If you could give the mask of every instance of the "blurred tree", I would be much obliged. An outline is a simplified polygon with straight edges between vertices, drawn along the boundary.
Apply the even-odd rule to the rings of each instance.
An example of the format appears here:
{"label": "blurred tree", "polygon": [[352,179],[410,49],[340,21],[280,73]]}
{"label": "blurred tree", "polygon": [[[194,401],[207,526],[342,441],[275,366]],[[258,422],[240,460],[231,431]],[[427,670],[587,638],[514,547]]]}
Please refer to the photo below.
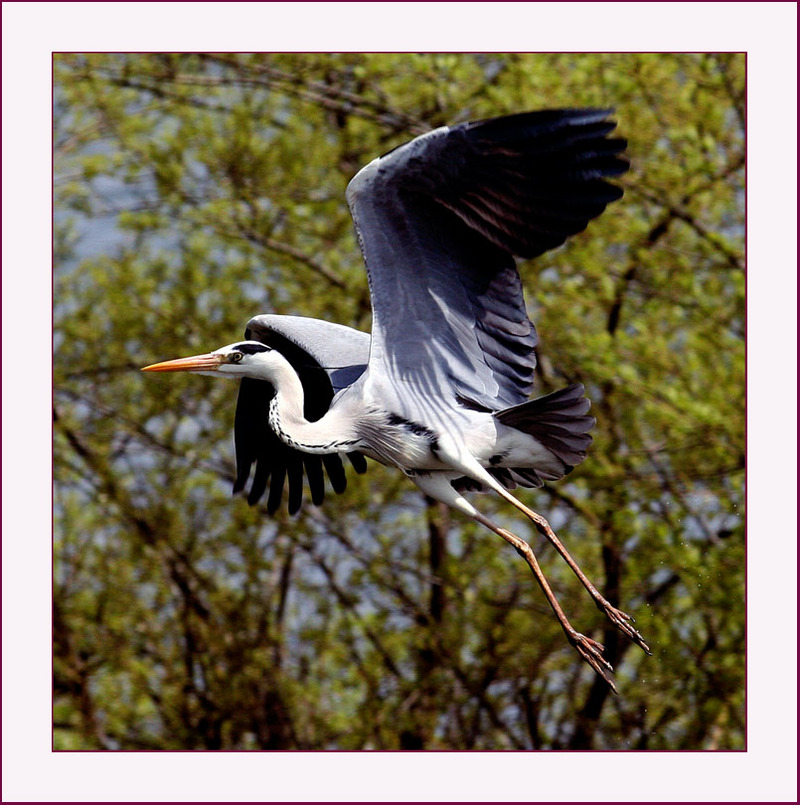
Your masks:
{"label": "blurred tree", "polygon": [[[744,745],[744,56],[739,54],[585,55],[59,54],[54,62],[55,258],[55,564],[54,595],[55,747],[61,749],[560,749],[741,749]],[[368,288],[343,196],[346,184],[361,164],[433,126],[536,108],[586,105],[613,106],[632,159],[625,197],[564,248],[519,266],[541,340],[538,394],[573,381],[585,382],[598,420],[591,457],[566,480],[527,497],[548,518],[607,597],[633,613],[655,656],[633,650],[602,620],[569,572],[507,505],[494,515],[531,540],[576,625],[606,643],[623,695],[615,697],[572,652],[522,562],[501,542],[425,500],[401,475],[373,464],[365,477],[351,477],[347,493],[289,519],[231,499],[234,386],[192,376],[144,377],[136,370],[144,364],[233,342],[251,315],[269,311],[317,316],[369,330]],[[490,515],[499,505],[486,496],[480,504]]]}

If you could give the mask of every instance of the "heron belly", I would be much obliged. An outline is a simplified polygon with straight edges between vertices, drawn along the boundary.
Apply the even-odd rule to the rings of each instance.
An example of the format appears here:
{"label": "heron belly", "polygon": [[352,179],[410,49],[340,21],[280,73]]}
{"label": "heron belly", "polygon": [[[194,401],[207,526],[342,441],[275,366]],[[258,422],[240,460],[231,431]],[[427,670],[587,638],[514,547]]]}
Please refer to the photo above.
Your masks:
{"label": "heron belly", "polygon": [[549,473],[556,473],[560,478],[564,472],[564,464],[546,447],[534,437],[516,429],[497,423],[497,437],[489,449],[475,454],[484,467],[532,468]]}
{"label": "heron belly", "polygon": [[358,449],[362,452],[380,462],[390,466],[395,466],[405,471],[442,469],[446,467],[437,455],[438,434],[432,429],[396,414],[383,413],[378,422],[372,418],[360,423],[359,432],[361,439]]}

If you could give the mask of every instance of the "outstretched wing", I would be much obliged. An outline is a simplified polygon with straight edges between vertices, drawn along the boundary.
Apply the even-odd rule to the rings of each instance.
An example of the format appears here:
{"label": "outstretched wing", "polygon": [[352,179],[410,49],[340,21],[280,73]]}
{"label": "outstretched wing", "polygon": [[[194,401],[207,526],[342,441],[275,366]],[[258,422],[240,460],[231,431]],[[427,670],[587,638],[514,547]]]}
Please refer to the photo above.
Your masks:
{"label": "outstretched wing", "polygon": [[616,125],[607,120],[608,110],[541,111],[436,129],[370,163],[353,178],[346,193],[367,267],[373,308],[372,346],[365,386],[380,383],[380,397],[392,396],[399,409],[434,399],[466,399],[495,410],[525,401],[532,390],[537,334],[526,313],[521,283],[512,255],[531,258],[563,243],[568,236],[579,232],[623,192],[603,179],[623,173],[629,165],[617,156],[626,146],[625,140],[606,137]]}
{"label": "outstretched wing", "polygon": [[[255,463],[255,472],[248,496],[251,505],[259,501],[270,484],[266,508],[273,514],[281,505],[284,488],[288,482],[288,511],[295,514],[302,505],[304,475],[307,479],[312,501],[318,505],[324,498],[326,473],[335,492],[340,493],[346,488],[345,470],[339,455],[312,455],[290,448],[271,429],[268,422],[269,405],[274,393],[274,387],[267,381],[242,378],[236,408],[234,431],[237,473],[233,491],[237,493],[245,488]],[[244,338],[262,342],[281,352],[297,371],[305,392],[305,417],[311,421],[319,419],[326,413],[335,394],[355,381],[365,370],[369,352],[370,336],[357,330],[320,320],[293,316],[261,315],[248,321]],[[357,472],[366,471],[366,460],[359,452],[347,455]]]}

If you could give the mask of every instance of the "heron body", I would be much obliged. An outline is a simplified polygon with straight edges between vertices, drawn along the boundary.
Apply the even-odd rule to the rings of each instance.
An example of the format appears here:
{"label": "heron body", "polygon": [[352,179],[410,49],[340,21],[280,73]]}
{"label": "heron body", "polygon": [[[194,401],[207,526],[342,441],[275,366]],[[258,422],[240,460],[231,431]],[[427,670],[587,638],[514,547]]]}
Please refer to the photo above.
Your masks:
{"label": "heron body", "polygon": [[463,495],[467,491],[495,491],[527,515],[569,563],[599,607],[629,637],[648,650],[629,617],[606,601],[586,578],[543,518],[516,499],[509,490],[559,480],[586,457],[594,422],[580,383],[531,401],[538,335],[528,316],[514,256],[534,257],[565,242],[623,193],[605,179],[625,172],[624,140],[607,136],[615,126],[605,109],[536,111],[433,130],[369,163],[352,180],[346,192],[368,273],[373,319],[371,335],[329,322],[293,316],[258,315],[247,324],[244,340],[207,354],[151,365],[147,371],[190,371],[241,379],[235,426],[237,465],[236,492],[245,488],[256,465],[247,500],[255,504],[269,488],[267,510],[276,511],[288,481],[290,512],[300,509],[305,476],[313,503],[323,502],[326,472],[335,492],[345,490],[344,457],[361,473],[366,469],[365,456],[404,471],[425,493],[476,520],[507,540],[528,562],[570,641],[584,659],[614,687],[601,645],[571,628],[527,543],[488,519]]}

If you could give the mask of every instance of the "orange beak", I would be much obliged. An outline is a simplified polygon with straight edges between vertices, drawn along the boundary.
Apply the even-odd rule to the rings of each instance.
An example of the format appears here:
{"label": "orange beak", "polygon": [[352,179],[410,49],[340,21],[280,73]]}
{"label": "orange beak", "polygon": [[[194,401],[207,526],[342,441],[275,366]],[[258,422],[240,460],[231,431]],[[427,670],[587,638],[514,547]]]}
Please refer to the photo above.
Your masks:
{"label": "orange beak", "polygon": [[164,372],[181,371],[216,371],[226,360],[224,355],[210,353],[205,354],[161,362],[142,368],[142,371]]}

